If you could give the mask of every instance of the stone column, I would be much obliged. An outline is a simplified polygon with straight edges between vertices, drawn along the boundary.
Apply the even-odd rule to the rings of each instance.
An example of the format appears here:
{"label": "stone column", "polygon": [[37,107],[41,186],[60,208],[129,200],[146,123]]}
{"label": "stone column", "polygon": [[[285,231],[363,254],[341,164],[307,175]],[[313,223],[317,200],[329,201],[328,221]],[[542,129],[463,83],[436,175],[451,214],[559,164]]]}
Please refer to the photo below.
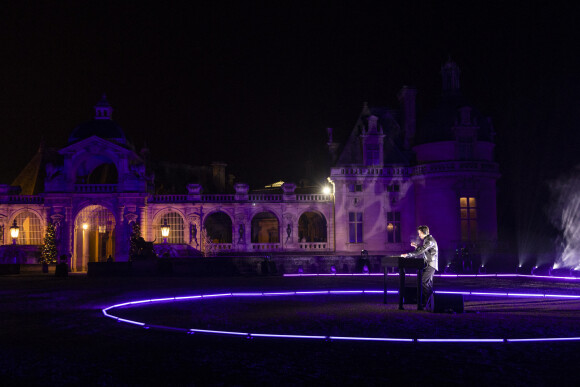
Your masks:
{"label": "stone column", "polygon": [[117,220],[115,228],[115,255],[114,259],[116,262],[128,260],[128,244],[129,242],[127,237],[125,220],[124,215],[125,207],[119,205],[117,215]]}

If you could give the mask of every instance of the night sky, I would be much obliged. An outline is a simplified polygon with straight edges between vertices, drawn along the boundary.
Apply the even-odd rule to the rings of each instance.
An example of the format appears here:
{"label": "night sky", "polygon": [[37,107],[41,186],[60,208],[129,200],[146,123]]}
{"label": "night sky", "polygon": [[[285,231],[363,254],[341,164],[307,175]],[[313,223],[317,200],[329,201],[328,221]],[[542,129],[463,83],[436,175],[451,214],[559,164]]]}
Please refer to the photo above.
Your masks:
{"label": "night sky", "polygon": [[282,179],[291,182],[305,177],[316,183],[328,175],[325,162],[326,127],[334,127],[336,140],[344,140],[353,126],[364,101],[372,105],[398,106],[396,94],[403,84],[418,87],[418,117],[436,105],[440,92],[440,66],[450,57],[461,67],[461,88],[474,106],[493,118],[497,134],[497,157],[503,177],[498,181],[500,222],[506,235],[526,228],[541,234],[547,220],[542,211],[550,196],[546,183],[580,163],[580,63],[578,26],[579,6],[528,2],[410,2],[288,2],[283,6],[274,2],[206,2],[82,1],[24,2],[14,1],[0,5],[0,78],[0,107],[2,127],[0,182],[9,184],[37,150],[42,137],[48,146],[63,147],[73,127],[93,117],[93,106],[104,92],[115,109],[113,116],[139,150],[146,140],[154,159],[198,165],[224,160],[238,181],[249,182],[253,188]]}

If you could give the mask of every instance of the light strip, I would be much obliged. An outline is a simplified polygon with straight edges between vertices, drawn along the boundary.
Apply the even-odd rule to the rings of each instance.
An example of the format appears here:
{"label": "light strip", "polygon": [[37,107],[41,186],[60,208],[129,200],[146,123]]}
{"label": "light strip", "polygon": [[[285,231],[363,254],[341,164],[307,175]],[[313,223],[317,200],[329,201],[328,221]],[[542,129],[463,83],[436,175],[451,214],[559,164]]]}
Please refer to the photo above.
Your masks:
{"label": "light strip", "polygon": [[496,342],[494,343],[503,342],[507,339],[417,339],[417,342],[437,342],[444,343],[442,342],[449,343],[454,342],[458,343],[475,342],[484,342],[489,343]]}
{"label": "light strip", "polygon": [[329,337],[325,336],[320,336],[298,335],[276,334],[269,334],[251,333],[250,336],[253,337],[259,337],[280,338],[287,338],[308,339],[326,339]]}
{"label": "light strip", "polygon": [[233,335],[246,336],[250,335],[247,333],[239,332],[225,331],[213,330],[193,329],[188,330],[191,332],[198,333],[218,334],[227,335]]}
{"label": "light strip", "polygon": [[[449,278],[484,277],[495,277],[516,278],[520,277],[525,278],[541,279],[564,280],[580,281],[580,277],[569,277],[553,276],[531,275],[519,274],[499,273],[497,274],[434,274],[435,277]],[[310,273],[306,274],[283,274],[283,277],[306,277],[329,276],[384,276],[384,273],[338,273],[334,274],[322,273]],[[399,273],[387,273],[387,276],[399,276]],[[413,272],[404,274],[411,277],[416,276]]]}
{"label": "light strip", "polygon": [[402,342],[414,342],[414,339],[394,338],[389,338],[367,337],[348,337],[330,336],[329,339],[332,340],[339,340],[360,341],[371,341]]}
{"label": "light strip", "polygon": [[[226,293],[151,299],[127,302],[113,305],[102,309],[103,315],[121,322],[141,326],[147,329],[153,328],[177,331],[185,331],[190,334],[198,333],[224,335],[243,336],[250,338],[255,337],[273,338],[329,340],[390,342],[450,343],[489,343],[512,342],[580,341],[580,337],[544,338],[507,339],[492,338],[488,339],[466,338],[444,339],[418,338],[358,337],[300,335],[284,334],[249,333],[242,332],[198,329],[194,328],[188,329],[148,324],[118,317],[108,313],[109,310],[122,307],[156,302],[179,301],[190,299],[211,298],[237,296],[274,296],[297,295],[352,294],[383,294],[384,290],[327,290],[325,291],[268,292]],[[449,294],[457,294],[477,296],[497,296],[530,297],[569,298],[579,299],[580,295],[568,295],[525,293],[503,293],[479,292],[436,291],[436,293]],[[399,293],[393,290],[386,293]]]}

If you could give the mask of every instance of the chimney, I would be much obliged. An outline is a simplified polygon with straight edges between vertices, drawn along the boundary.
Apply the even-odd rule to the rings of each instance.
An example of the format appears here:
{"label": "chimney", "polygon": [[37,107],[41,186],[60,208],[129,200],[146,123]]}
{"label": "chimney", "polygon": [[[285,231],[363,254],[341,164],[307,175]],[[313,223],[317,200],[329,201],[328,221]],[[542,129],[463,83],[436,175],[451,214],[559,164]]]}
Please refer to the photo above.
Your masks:
{"label": "chimney", "polygon": [[215,187],[218,192],[225,192],[225,169],[227,164],[220,162],[214,162],[211,164],[212,170],[212,174],[213,182]]}
{"label": "chimney", "polygon": [[413,146],[416,130],[416,97],[417,91],[414,87],[404,86],[399,93],[398,96],[401,106],[402,114],[402,122],[405,135],[405,148],[409,149]]}

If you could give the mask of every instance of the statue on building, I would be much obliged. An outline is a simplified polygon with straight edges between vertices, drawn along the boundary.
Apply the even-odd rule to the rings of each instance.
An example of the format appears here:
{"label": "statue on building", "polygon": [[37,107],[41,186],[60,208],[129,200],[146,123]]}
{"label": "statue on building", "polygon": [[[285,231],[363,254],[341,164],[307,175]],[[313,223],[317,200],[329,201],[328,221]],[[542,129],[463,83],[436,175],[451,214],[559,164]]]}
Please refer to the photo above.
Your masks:
{"label": "statue on building", "polygon": [[287,244],[291,236],[292,232],[292,227],[290,223],[289,222],[286,229],[287,237],[286,242]]}
{"label": "statue on building", "polygon": [[238,244],[243,244],[244,242],[244,240],[245,228],[243,224],[240,224],[238,230],[239,235]]}
{"label": "statue on building", "polygon": [[196,249],[199,245],[197,235],[198,232],[197,227],[195,223],[191,223],[190,226],[190,244],[192,244],[192,242],[195,242]]}

